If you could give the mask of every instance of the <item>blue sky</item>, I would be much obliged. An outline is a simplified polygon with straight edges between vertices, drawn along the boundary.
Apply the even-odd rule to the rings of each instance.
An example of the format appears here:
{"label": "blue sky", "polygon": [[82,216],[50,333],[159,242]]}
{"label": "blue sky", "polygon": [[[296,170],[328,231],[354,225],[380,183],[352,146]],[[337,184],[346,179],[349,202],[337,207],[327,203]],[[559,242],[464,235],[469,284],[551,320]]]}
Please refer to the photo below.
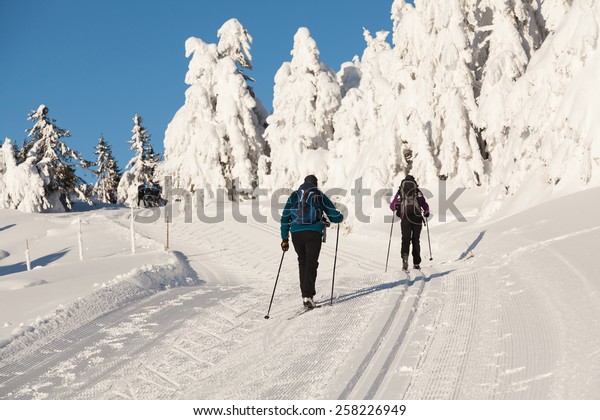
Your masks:
{"label": "blue sky", "polygon": [[31,125],[26,115],[42,103],[49,107],[51,115],[60,127],[70,130],[72,137],[66,142],[89,159],[93,159],[93,149],[101,132],[111,145],[122,170],[131,156],[127,140],[131,137],[132,119],[136,112],[142,116],[157,150],[161,152],[165,129],[175,113],[184,104],[184,77],[189,63],[183,51],[185,40],[192,35],[212,43],[217,42],[216,31],[226,20],[235,17],[246,27],[254,39],[252,50],[254,70],[248,73],[256,79],[255,90],[268,109],[272,109],[273,77],[284,61],[289,61],[295,32],[299,26],[308,27],[321,52],[321,60],[337,71],[342,63],[362,54],[365,45],[362,33],[363,26],[373,33],[379,30],[391,30],[390,10],[393,0],[310,0],[294,1],[272,0],[171,1],[113,0],[91,1],[73,0],[34,1],[28,0],[0,0],[0,138],[9,137],[20,145]]}

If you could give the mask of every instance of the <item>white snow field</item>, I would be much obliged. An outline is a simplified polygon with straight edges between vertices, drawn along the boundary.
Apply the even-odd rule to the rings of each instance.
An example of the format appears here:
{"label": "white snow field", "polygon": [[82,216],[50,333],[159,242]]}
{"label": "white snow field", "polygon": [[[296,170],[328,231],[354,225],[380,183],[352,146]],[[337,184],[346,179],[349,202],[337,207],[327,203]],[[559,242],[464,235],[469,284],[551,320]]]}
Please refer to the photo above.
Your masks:
{"label": "white snow field", "polygon": [[[171,253],[163,250],[166,233],[163,220],[150,224],[136,223],[136,255],[131,255],[129,209],[113,207],[67,214],[28,214],[7,210],[0,211],[0,337],[0,398],[7,399],[390,399],[600,399],[600,270],[597,259],[600,227],[595,219],[600,187],[553,199],[521,212],[477,222],[482,190],[471,190],[461,197],[459,208],[470,222],[462,223],[451,217],[440,223],[436,201],[431,199],[433,218],[430,228],[434,260],[430,261],[425,228],[422,235],[423,270],[400,271],[400,225],[395,225],[388,273],[384,270],[390,224],[383,223],[381,210],[370,225],[355,226],[351,234],[340,234],[333,304],[329,305],[335,245],[335,230],[330,230],[321,255],[317,285],[319,308],[303,313],[293,248],[285,256],[269,319],[265,319],[281,255],[278,224],[269,216],[269,223],[233,221],[231,203],[224,204],[224,223],[185,222],[182,214],[175,217],[169,231]],[[79,261],[76,217],[82,220],[83,261]],[[28,238],[33,269],[26,272],[24,242]],[[251,215],[250,204],[241,204],[241,214]],[[137,209],[138,218],[149,211]]]}

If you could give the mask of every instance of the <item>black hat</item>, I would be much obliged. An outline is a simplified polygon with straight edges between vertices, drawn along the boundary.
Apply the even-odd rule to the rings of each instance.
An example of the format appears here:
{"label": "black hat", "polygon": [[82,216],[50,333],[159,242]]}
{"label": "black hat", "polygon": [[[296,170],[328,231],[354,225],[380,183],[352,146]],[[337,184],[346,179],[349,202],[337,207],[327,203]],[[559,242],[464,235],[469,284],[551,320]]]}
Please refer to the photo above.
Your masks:
{"label": "black hat", "polygon": [[315,186],[319,185],[318,184],[318,181],[315,175],[309,175],[305,177],[304,181],[305,183],[309,183]]}
{"label": "black hat", "polygon": [[410,175],[406,175],[405,179],[414,181],[415,179],[412,175],[408,174]]}

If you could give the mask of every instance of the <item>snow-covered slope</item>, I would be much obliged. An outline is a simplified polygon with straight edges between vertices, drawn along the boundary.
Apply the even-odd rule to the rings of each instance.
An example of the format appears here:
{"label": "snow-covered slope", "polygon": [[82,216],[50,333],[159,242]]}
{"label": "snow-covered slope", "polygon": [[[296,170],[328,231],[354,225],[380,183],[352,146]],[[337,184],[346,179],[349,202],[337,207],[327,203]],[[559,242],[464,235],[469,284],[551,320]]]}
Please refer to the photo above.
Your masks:
{"label": "snow-covered slope", "polygon": [[[464,193],[457,205],[470,222],[434,220],[430,226],[434,260],[430,261],[425,230],[422,239],[425,268],[407,275],[399,270],[399,229],[394,231],[389,272],[383,274],[389,229],[379,218],[356,233],[340,236],[333,305],[329,305],[335,241],[332,231],[321,253],[317,291],[321,308],[302,313],[294,251],[286,253],[269,320],[264,320],[281,256],[276,222],[264,224],[248,219],[247,224],[233,221],[228,207],[224,208],[225,222],[184,224],[182,216],[176,217],[170,231],[171,246],[207,285],[169,289],[138,300],[95,319],[79,319],[79,324],[40,343],[35,352],[15,351],[0,358],[0,395],[5,398],[212,399],[369,399],[538,399],[600,398],[600,334],[595,326],[600,316],[600,272],[594,259],[594,247],[600,238],[600,229],[594,222],[594,204],[600,200],[600,188],[572,194],[499,219],[476,222],[481,200],[480,191]],[[99,218],[127,226],[129,211],[88,212],[89,221]],[[163,224],[137,224],[138,234],[161,241],[165,233]],[[44,278],[49,284],[58,283],[50,270],[54,267],[64,276],[68,263],[60,260],[30,273],[49,273]],[[0,238],[21,236],[24,220],[15,220],[0,232]],[[15,264],[16,246],[5,246],[0,271]],[[574,206],[581,217],[562,222]],[[22,300],[21,308],[35,305],[35,300]],[[251,206],[241,206],[242,214],[251,215]],[[14,284],[3,274],[0,284]],[[37,285],[38,298],[46,285]],[[170,280],[181,279],[181,274],[174,273]],[[439,210],[432,201],[434,215]]]}
{"label": "snow-covered slope", "polygon": [[[166,287],[187,282],[192,274],[184,261],[176,255],[163,251],[163,245],[153,240],[136,234],[134,244],[136,254],[132,254],[131,236],[126,211],[109,208],[76,214],[51,215],[47,214],[30,215],[11,210],[2,210],[0,230],[0,355],[5,356],[25,349],[33,350],[32,341],[39,343],[54,339],[74,327]],[[115,220],[114,214],[124,216],[124,221]],[[82,219],[80,229],[77,219]],[[81,239],[77,235],[81,228]],[[28,259],[31,270],[27,269]]]}

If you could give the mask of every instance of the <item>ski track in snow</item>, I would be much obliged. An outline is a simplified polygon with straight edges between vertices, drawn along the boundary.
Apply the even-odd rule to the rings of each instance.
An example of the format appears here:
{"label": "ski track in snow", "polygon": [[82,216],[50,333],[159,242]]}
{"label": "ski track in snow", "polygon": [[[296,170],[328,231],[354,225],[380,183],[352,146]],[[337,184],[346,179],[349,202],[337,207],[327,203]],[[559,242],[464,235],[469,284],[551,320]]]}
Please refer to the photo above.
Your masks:
{"label": "ski track in snow", "polygon": [[[597,235],[595,227],[535,242],[525,239],[516,231],[496,237],[493,252],[484,253],[485,241],[475,249],[475,257],[410,271],[409,275],[397,270],[384,275],[377,251],[369,252],[370,243],[340,239],[333,306],[329,304],[335,238],[323,246],[317,286],[319,308],[302,313],[295,256],[291,251],[285,257],[269,320],[264,320],[281,256],[278,227],[250,221],[245,224],[183,224],[176,221],[171,226],[171,247],[182,253],[207,285],[175,288],[138,300],[75,329],[33,353],[25,353],[0,367],[0,397],[12,399],[489,399],[525,399],[586,397],[597,398],[599,362],[577,344],[587,339],[600,346],[596,335],[590,337],[589,327],[599,318],[597,288],[553,247],[587,235]],[[136,225],[137,233],[158,245],[165,236],[164,225]],[[584,312],[570,306],[562,295],[575,295],[587,290]],[[130,224],[124,211],[114,222],[126,229]],[[578,282],[579,288],[563,288],[565,279]],[[577,360],[589,360],[583,367]]]}
{"label": "ski track in snow", "polygon": [[[339,396],[339,399],[373,399],[378,391],[404,339],[412,321],[426,282],[428,278],[421,272],[419,277],[415,280],[408,274],[403,286],[384,325],[371,348],[347,385]],[[405,298],[410,286],[414,285],[415,281],[420,281],[420,285],[416,293],[411,299],[412,303],[406,301]],[[400,313],[401,307],[405,308],[404,314]]]}

